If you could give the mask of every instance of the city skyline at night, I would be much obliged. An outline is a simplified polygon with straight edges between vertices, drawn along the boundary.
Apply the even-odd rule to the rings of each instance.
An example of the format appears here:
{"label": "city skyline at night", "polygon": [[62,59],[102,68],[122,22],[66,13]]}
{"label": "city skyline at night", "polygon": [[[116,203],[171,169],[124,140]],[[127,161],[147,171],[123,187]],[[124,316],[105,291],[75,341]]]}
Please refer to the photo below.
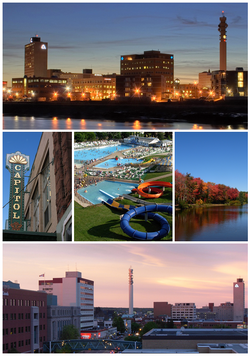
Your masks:
{"label": "city skyline at night", "polygon": [[228,22],[227,63],[228,70],[233,70],[237,67],[242,67],[247,71],[247,3],[147,3],[143,4],[135,3],[72,3],[4,3],[3,8],[3,80],[7,80],[10,86],[13,77],[22,77],[24,73],[24,47],[32,36],[38,34],[42,41],[48,42],[48,69],[59,68],[63,71],[81,73],[83,68],[92,68],[93,72],[103,74],[120,72],[120,55],[128,53],[142,53],[146,50],[159,50],[163,53],[174,53],[174,78],[178,78],[183,82],[192,82],[198,79],[198,73],[203,71],[219,69],[219,34],[218,30],[219,18],[223,10]]}
{"label": "city skyline at night", "polygon": [[95,284],[94,307],[129,307],[129,303],[127,275],[128,267],[132,264],[134,273],[134,307],[145,307],[152,308],[155,301],[166,301],[171,304],[182,302],[194,302],[198,308],[204,306],[211,302],[217,305],[224,302],[233,301],[233,283],[238,278],[244,278],[247,296],[247,244],[180,244],[176,245],[140,244],[135,243],[129,244],[67,244],[67,246],[58,244],[31,244],[4,244],[3,249],[3,280],[17,281],[22,289],[38,290],[39,275],[45,274],[45,280],[59,277],[67,271],[80,271],[83,278],[93,280]]}

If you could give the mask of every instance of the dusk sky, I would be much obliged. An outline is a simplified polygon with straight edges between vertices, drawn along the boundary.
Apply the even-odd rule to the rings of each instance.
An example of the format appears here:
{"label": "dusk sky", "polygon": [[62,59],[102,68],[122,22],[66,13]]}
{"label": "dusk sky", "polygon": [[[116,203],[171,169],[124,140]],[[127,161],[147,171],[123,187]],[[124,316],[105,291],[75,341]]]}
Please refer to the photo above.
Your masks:
{"label": "dusk sky", "polygon": [[233,302],[233,283],[240,277],[244,279],[246,287],[246,308],[247,306],[247,270],[247,244],[173,244],[134,243],[124,244],[94,243],[90,244],[70,243],[43,244],[25,243],[19,244],[3,243],[3,281],[17,281],[22,289],[38,290],[39,275],[45,273],[45,279],[51,279],[55,277],[65,277],[65,271],[81,271],[83,278],[93,280],[95,285],[94,302],[94,307],[128,307],[129,292],[128,283],[128,270],[131,265],[134,271],[134,307],[153,307],[154,301],[167,301],[172,304],[178,302],[195,302],[197,307],[202,307],[213,301],[216,306],[223,302]]}
{"label": "dusk sky", "polygon": [[182,83],[191,83],[198,79],[198,73],[203,71],[219,69],[219,33],[218,29],[219,19],[223,10],[227,19],[227,64],[228,70],[233,70],[237,67],[242,67],[247,71],[247,3],[180,3],[3,3],[3,80],[7,80],[10,87],[12,78],[24,76],[24,46],[29,43],[30,37],[37,35],[41,37],[41,41],[48,42],[48,69],[60,69],[67,72],[81,72],[85,68],[91,68],[95,74],[120,73],[120,56],[128,54],[139,54],[149,50],[157,50],[174,55],[174,78],[179,78]]}
{"label": "dusk sky", "polygon": [[[10,175],[9,171],[5,168],[6,164],[6,154],[10,154],[19,151],[24,154],[30,156],[30,170],[26,172],[25,177],[27,177],[30,175],[31,169],[39,144],[41,136],[41,132],[4,132],[3,135],[3,188],[4,186],[3,193],[3,206],[9,202],[10,194]],[[7,205],[3,210],[3,227],[5,227],[5,221],[8,217],[9,206]],[[25,179],[25,185],[28,181],[28,178]]]}
{"label": "dusk sky", "polygon": [[189,173],[195,178],[200,178],[205,182],[212,182],[218,184],[223,184],[232,188],[236,188],[240,191],[248,191],[248,142],[247,133],[243,132],[197,132],[193,133],[187,132],[177,132],[175,135],[175,169],[184,174]]}

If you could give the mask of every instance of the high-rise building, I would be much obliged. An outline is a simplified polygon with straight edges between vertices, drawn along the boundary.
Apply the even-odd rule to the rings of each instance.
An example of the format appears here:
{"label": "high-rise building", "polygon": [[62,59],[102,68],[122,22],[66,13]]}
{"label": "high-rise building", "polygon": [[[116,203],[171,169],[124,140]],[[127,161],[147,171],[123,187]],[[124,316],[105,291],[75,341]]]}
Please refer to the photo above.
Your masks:
{"label": "high-rise building", "polygon": [[116,90],[126,97],[138,96],[142,96],[154,98],[157,100],[161,100],[170,97],[173,91],[174,75],[174,56],[171,54],[166,54],[153,50],[151,51],[146,51],[142,54],[122,55],[120,59],[120,71],[121,77],[117,77],[118,82],[124,78],[124,94],[119,88]]}
{"label": "high-rise building", "polygon": [[51,280],[39,280],[39,290],[42,290],[49,294],[57,295],[57,302],[59,306],[75,306],[80,307],[80,311],[81,315],[80,320],[80,326],[81,330],[89,329],[93,328],[94,320],[94,281],[83,278],[81,272],[76,271],[70,272],[66,272],[65,277],[59,278],[54,278]]}
{"label": "high-rise building", "polygon": [[31,37],[30,39],[30,43],[25,45],[25,65],[24,72],[25,76],[30,77],[47,77],[47,73],[48,51],[48,43],[46,42],[41,42],[41,38],[36,35],[35,37]]}
{"label": "high-rise building", "polygon": [[233,320],[236,321],[244,321],[245,298],[245,284],[242,278],[238,278],[237,280],[238,281],[233,283],[233,299],[234,297],[233,306]]}
{"label": "high-rise building", "polygon": [[227,52],[226,44],[227,38],[226,33],[226,29],[228,26],[226,22],[226,18],[224,15],[224,11],[222,11],[222,17],[220,17],[220,23],[218,26],[218,30],[220,33],[220,70],[222,71],[226,71],[227,69],[227,55],[226,50]]}
{"label": "high-rise building", "polygon": [[133,314],[133,270],[130,266],[129,271],[129,315]]}

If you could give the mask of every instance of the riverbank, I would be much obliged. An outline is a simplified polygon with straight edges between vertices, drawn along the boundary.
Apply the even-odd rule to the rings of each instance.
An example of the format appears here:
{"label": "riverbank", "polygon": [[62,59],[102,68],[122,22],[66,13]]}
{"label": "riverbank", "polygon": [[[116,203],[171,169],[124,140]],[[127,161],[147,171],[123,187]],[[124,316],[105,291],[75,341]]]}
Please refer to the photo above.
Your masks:
{"label": "riverbank", "polygon": [[86,118],[84,119],[109,119],[117,121],[132,120],[139,116],[141,120],[159,120],[171,122],[181,121],[206,123],[213,124],[235,125],[242,124],[247,125],[248,118],[247,115],[247,99],[241,97],[241,100],[234,100],[211,102],[195,100],[180,102],[168,102],[158,103],[141,101],[131,101],[125,102],[121,101],[95,102],[3,102],[3,111],[4,115],[30,116],[41,117],[69,117],[72,119]]}
{"label": "riverbank", "polygon": [[239,204],[201,204],[203,205],[197,204],[187,204],[187,207],[182,209],[177,207],[176,205],[175,210],[175,211],[179,211],[191,209],[196,208],[201,208],[218,207],[222,207],[220,206],[224,207],[241,206],[245,205],[248,203],[243,203],[243,205]]}

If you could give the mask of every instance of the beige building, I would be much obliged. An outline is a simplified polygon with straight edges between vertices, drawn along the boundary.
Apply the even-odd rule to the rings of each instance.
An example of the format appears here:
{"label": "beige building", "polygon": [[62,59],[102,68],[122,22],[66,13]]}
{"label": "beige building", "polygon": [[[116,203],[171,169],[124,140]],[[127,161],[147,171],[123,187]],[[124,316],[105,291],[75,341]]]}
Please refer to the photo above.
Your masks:
{"label": "beige building", "polygon": [[57,233],[57,240],[67,241],[72,239],[72,147],[72,132],[43,132],[35,158],[32,166],[24,202],[25,219],[27,222],[27,231],[51,233]]}
{"label": "beige building", "polygon": [[55,168],[54,164],[52,132],[44,132],[41,138],[33,166],[32,166],[29,180],[29,184],[27,188],[28,192],[25,196],[25,212],[26,220],[31,220],[27,231],[42,232],[55,232],[57,224],[56,210],[50,208],[56,205],[55,194],[51,194],[56,191],[55,174]]}

